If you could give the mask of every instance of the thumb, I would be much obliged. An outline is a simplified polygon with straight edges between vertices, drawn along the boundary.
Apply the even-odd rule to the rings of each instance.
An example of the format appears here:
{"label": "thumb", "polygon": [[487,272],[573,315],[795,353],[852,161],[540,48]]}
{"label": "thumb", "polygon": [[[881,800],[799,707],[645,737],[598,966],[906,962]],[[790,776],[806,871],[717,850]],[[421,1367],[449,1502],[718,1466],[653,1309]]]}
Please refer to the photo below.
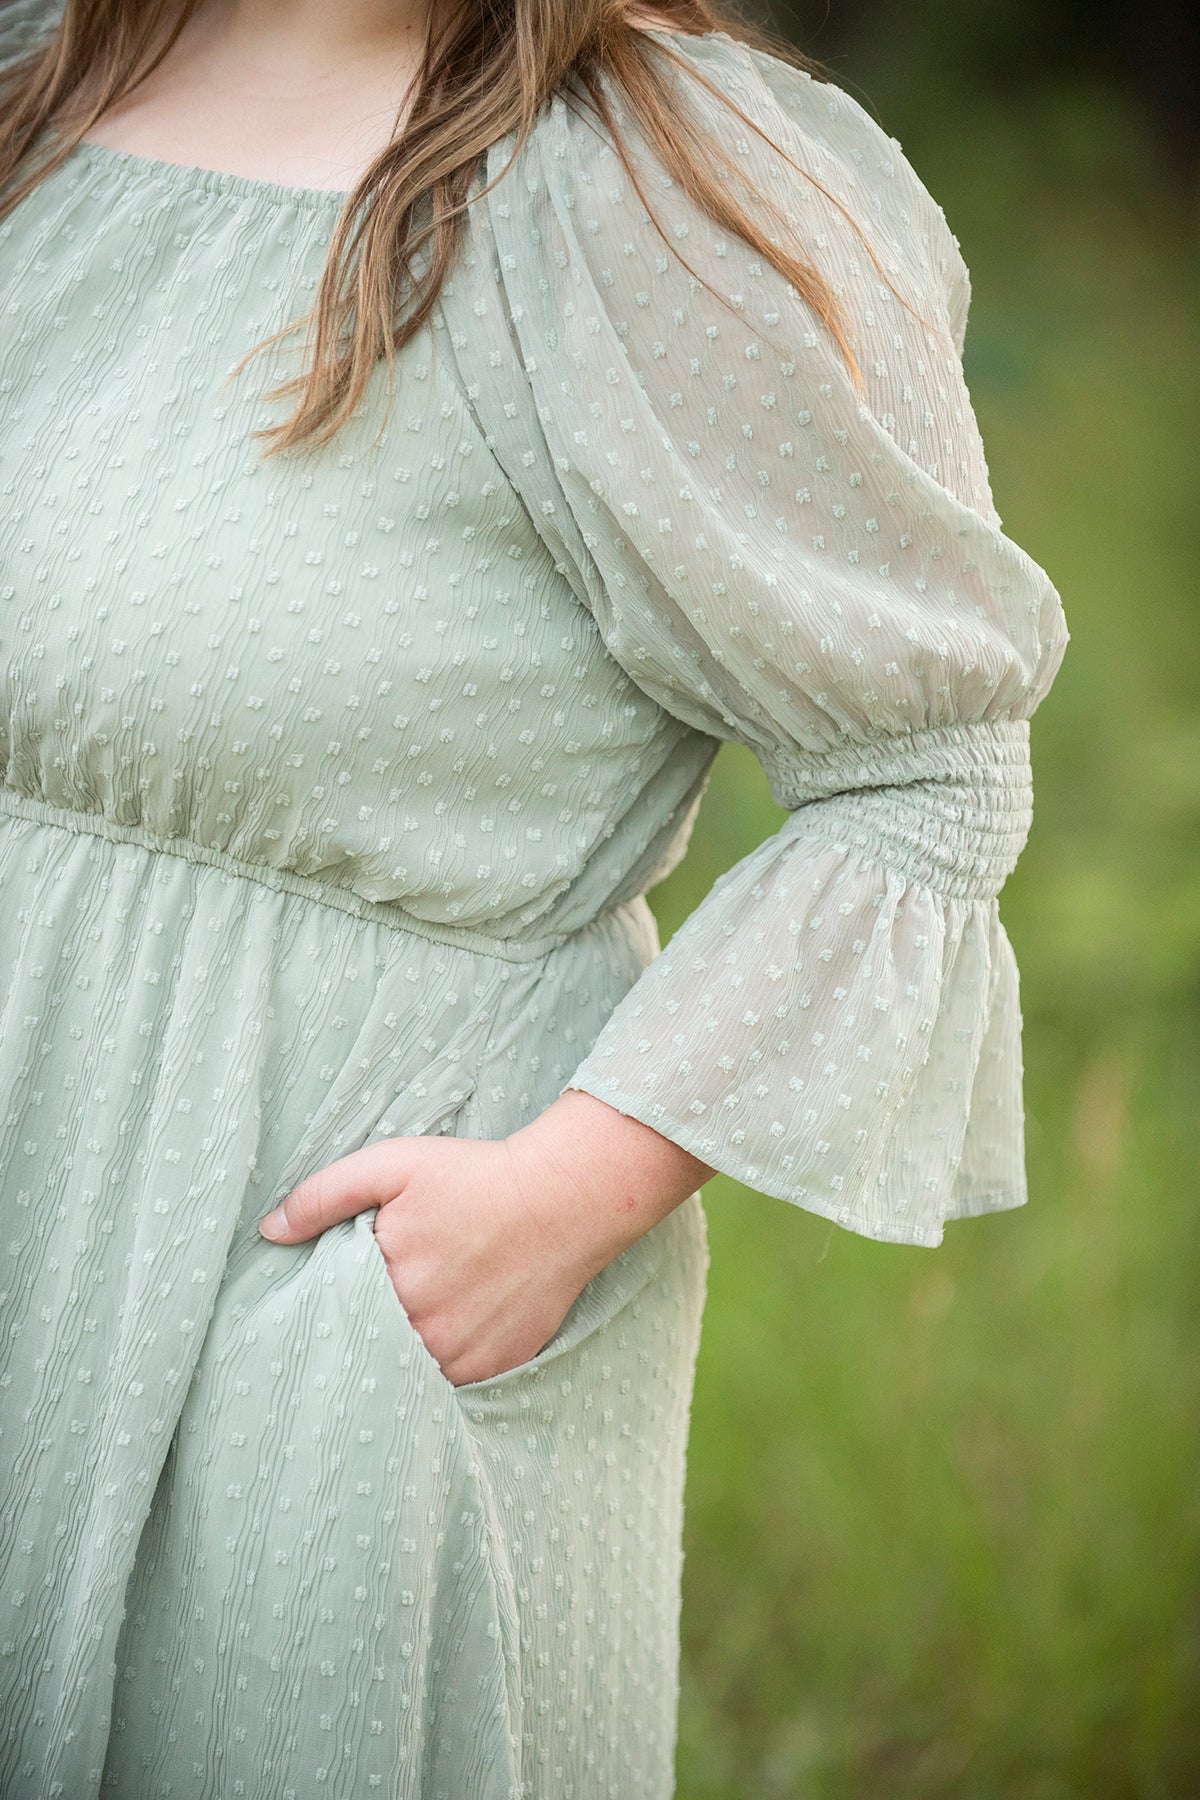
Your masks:
{"label": "thumb", "polygon": [[302,1242],[370,1207],[383,1205],[397,1196],[404,1186],[406,1172],[405,1139],[384,1139],[368,1145],[316,1171],[297,1185],[273,1211],[260,1220],[259,1232],[272,1241],[284,1243]]}

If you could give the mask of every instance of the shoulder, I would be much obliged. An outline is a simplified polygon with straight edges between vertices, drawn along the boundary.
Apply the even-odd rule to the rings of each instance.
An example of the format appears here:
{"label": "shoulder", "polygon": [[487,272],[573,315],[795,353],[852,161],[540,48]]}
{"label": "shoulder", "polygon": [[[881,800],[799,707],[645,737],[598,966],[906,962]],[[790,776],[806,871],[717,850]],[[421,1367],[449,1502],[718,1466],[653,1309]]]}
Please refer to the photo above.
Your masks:
{"label": "shoulder", "polygon": [[951,300],[969,283],[960,247],[941,206],[917,172],[898,141],[850,93],[831,81],[819,80],[770,55],[744,45],[742,52],[768,101],[768,111],[798,123],[804,140],[838,179],[838,199],[847,205],[862,228],[874,227],[902,253],[916,254]]}
{"label": "shoulder", "polygon": [[[898,143],[846,90],[776,55],[757,49],[723,31],[694,34],[650,28],[665,53],[660,64],[687,110],[738,170],[793,218],[818,261],[849,220],[888,268],[908,277],[924,298],[951,305],[967,281],[959,246],[943,212]],[[620,177],[616,147],[591,110],[557,94],[533,130],[535,177],[614,197]],[[688,204],[662,165],[628,98],[603,79],[615,123],[648,176],[647,192],[683,214]]]}

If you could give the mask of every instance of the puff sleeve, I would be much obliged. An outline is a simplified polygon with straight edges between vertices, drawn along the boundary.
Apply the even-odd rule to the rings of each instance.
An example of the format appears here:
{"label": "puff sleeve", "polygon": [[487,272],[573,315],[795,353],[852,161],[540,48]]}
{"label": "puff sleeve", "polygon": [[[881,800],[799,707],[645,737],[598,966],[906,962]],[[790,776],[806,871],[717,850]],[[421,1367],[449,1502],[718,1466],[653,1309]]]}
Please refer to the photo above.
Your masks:
{"label": "puff sleeve", "polygon": [[[995,901],[1032,821],[1028,719],[1051,685],[1069,635],[1050,579],[1001,529],[959,357],[968,288],[954,236],[898,148],[847,95],[723,34],[652,33],[681,55],[675,74],[729,158],[776,200],[841,298],[867,390],[858,392],[836,343],[778,271],[702,212],[667,175],[612,91],[649,209],[596,121],[571,95],[555,94],[510,170],[473,208],[470,244],[443,306],[465,384],[498,456],[617,661],[666,711],[703,733],[750,746],[789,816],[779,831],[722,877],[630,989],[567,1085],[591,1092],[742,1181],[876,1239],[935,1245],[947,1219],[1020,1204],[1026,1198],[1018,971]],[[727,110],[728,96],[814,180],[808,181]],[[893,296],[849,220],[854,220],[922,323]],[[489,151],[486,178],[498,176],[514,146],[506,139]]]}

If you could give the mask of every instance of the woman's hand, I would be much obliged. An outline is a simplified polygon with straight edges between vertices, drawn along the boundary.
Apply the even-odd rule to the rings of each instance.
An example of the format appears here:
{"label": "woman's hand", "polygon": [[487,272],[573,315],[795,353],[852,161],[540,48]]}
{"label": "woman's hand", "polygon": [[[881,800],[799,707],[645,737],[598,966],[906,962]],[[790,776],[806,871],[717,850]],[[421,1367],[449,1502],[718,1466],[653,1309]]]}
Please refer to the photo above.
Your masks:
{"label": "woman's hand", "polygon": [[393,1286],[411,1322],[448,1379],[457,1385],[494,1376],[532,1358],[553,1336],[582,1287],[612,1259],[683,1202],[713,1171],[657,1132],[584,1092],[569,1089],[531,1123],[501,1141],[430,1137],[386,1138],[341,1158],[303,1180],[260,1225],[262,1234],[279,1243],[299,1243],[370,1207],[380,1208],[373,1225]]}

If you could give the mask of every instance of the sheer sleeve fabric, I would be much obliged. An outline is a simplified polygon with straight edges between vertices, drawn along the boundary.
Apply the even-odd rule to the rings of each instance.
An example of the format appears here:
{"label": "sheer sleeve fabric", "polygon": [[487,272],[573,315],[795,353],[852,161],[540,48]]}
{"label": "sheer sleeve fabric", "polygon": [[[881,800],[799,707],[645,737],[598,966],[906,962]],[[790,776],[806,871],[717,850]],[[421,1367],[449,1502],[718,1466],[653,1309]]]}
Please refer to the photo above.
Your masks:
{"label": "sheer sleeve fabric", "polygon": [[0,5],[0,68],[15,61],[40,45],[56,28],[64,0],[8,0],[8,4]]}
{"label": "sheer sleeve fabric", "polygon": [[[621,666],[666,709],[702,732],[750,746],[790,816],[778,832],[719,880],[621,1002],[570,1082],[661,1131],[716,1168],[873,1238],[935,1245],[947,1219],[1017,1205],[1026,1198],[1018,969],[995,902],[1030,827],[1029,718],[1050,687],[1069,639],[1059,597],[1044,571],[1002,532],[960,360],[969,284],[954,236],[898,148],[844,93],[719,33],[696,39],[659,36],[729,97],[815,180],[808,182],[694,82],[688,96],[739,165],[783,206],[847,310],[867,391],[857,392],[837,345],[785,280],[743,240],[722,232],[667,176],[612,93],[660,233],[606,135],[573,96],[556,95],[511,169],[473,209],[472,236],[445,310],[464,378],[497,453]],[[853,220],[918,319],[895,298],[848,220]],[[498,176],[513,148],[510,139],[492,147],[486,179]]]}

